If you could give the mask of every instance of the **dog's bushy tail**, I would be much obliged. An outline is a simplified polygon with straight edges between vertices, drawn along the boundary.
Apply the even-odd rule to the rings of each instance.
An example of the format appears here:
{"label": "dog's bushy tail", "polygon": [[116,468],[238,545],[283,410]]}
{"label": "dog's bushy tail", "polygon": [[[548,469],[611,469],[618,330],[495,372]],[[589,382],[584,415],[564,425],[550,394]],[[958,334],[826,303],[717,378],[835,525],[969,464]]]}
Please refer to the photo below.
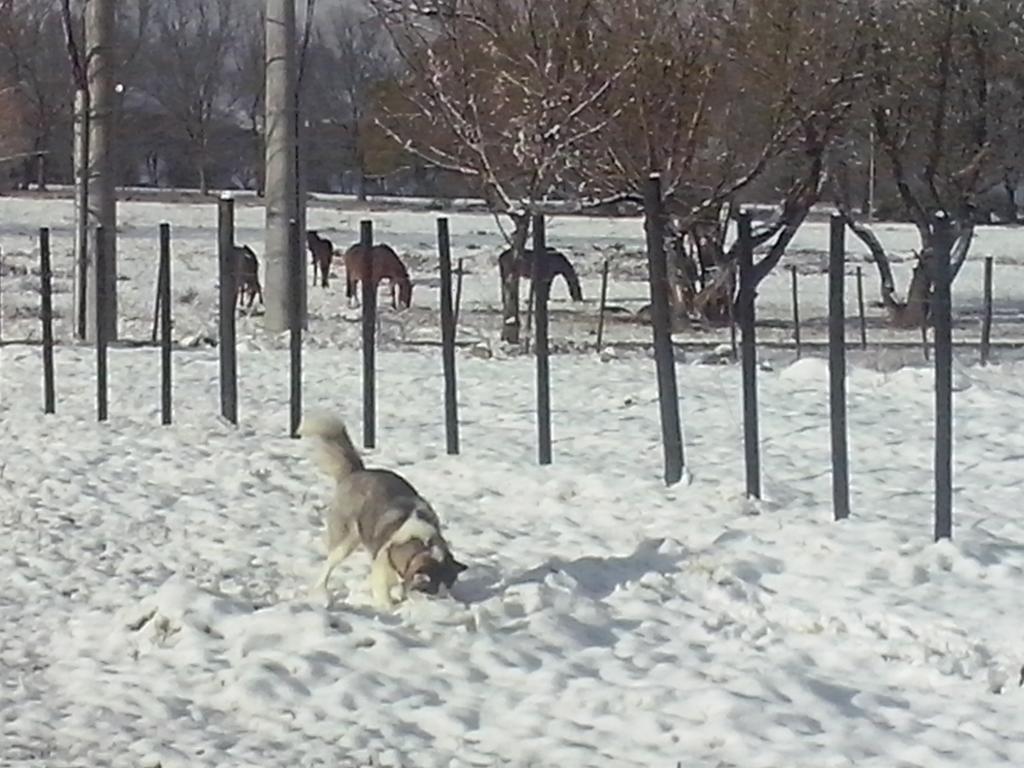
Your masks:
{"label": "dog's bushy tail", "polygon": [[355,472],[364,469],[363,460],[351,439],[344,423],[340,418],[329,416],[318,415],[305,418],[299,431],[303,438],[311,438],[315,440],[313,457],[318,466],[336,480],[340,480]]}

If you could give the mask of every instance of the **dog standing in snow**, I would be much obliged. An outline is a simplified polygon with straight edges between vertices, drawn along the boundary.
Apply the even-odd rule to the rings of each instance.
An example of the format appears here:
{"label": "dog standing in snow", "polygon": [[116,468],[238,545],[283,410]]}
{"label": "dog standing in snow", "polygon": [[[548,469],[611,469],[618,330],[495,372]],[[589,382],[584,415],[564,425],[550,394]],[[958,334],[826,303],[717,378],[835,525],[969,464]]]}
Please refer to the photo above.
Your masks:
{"label": "dog standing in snow", "polygon": [[409,590],[437,595],[442,585],[449,589],[467,567],[455,560],[441,532],[439,519],[430,505],[407,480],[391,470],[366,468],[342,421],[331,417],[305,419],[301,431],[302,437],[315,440],[314,459],[335,481],[334,496],[326,514],[327,561],[315,586],[326,591],[331,572],[362,543],[372,558],[370,584],[374,602],[381,608],[393,607],[392,587],[400,586],[403,599]]}

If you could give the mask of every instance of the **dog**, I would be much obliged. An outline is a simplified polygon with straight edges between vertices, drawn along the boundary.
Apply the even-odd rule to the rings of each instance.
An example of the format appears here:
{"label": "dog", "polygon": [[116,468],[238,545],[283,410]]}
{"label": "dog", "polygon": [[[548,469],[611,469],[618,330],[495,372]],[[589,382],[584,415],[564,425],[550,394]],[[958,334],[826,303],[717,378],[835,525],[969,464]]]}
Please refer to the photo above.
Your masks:
{"label": "dog", "polygon": [[326,515],[327,560],[314,588],[326,591],[331,572],[361,544],[372,558],[370,586],[374,602],[381,609],[393,608],[392,587],[401,587],[401,601],[411,590],[437,596],[442,587],[449,590],[467,566],[457,561],[441,531],[439,518],[431,506],[404,477],[387,469],[366,468],[342,421],[337,418],[326,416],[305,419],[300,431],[301,437],[315,441],[313,459],[335,482],[334,496]]}

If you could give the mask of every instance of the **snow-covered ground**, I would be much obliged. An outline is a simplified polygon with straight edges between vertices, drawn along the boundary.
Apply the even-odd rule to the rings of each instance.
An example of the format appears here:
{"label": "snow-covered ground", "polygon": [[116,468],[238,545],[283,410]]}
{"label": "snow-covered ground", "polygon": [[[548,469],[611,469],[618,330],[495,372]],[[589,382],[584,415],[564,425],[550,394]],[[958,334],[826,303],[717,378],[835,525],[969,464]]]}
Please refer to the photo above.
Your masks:
{"label": "snow-covered ground", "polygon": [[[287,430],[287,352],[255,328],[245,322],[239,351],[240,427],[218,420],[217,350],[183,350],[175,354],[175,425],[159,427],[159,354],[151,349],[112,349],[110,422],[95,423],[93,353],[68,344],[56,350],[58,414],[42,416],[39,346],[8,345],[0,355],[0,764],[156,766],[765,766],[1014,766],[1024,764],[1021,612],[1024,607],[1024,519],[1020,514],[1024,437],[1011,414],[1024,405],[1024,363],[956,368],[955,541],[932,544],[932,397],[929,371],[895,364],[852,367],[848,383],[853,517],[831,522],[826,371],[820,360],[780,358],[760,378],[765,501],[743,499],[741,406],[736,366],[678,365],[691,485],[663,488],[653,362],[644,354],[562,355],[552,359],[555,462],[536,467],[532,360],[522,357],[482,359],[467,348],[458,354],[463,455],[445,456],[439,350],[391,345],[378,353],[379,448],[368,460],[404,473],[436,505],[458,557],[472,566],[448,598],[414,598],[389,615],[371,608],[366,555],[357,554],[335,573],[331,605],[307,592],[323,555],[319,520],[331,488]],[[212,208],[136,205],[125,207],[125,335],[148,336],[153,271],[142,248],[161,219],[176,224],[176,293],[194,288],[199,296],[177,306],[180,337],[203,329],[213,316]],[[305,403],[342,413],[359,435],[361,386],[356,322],[336,290],[312,292],[317,316],[305,359]],[[71,208],[4,200],[0,239],[5,252],[26,250],[43,211],[67,250]],[[451,217],[460,252],[482,271],[466,288],[470,302],[491,302],[493,239],[483,217]],[[634,223],[555,221],[552,238],[639,248]],[[426,254],[433,218],[382,217],[377,232]],[[257,243],[258,213],[241,208],[242,238]],[[623,295],[643,283],[616,282]]]}

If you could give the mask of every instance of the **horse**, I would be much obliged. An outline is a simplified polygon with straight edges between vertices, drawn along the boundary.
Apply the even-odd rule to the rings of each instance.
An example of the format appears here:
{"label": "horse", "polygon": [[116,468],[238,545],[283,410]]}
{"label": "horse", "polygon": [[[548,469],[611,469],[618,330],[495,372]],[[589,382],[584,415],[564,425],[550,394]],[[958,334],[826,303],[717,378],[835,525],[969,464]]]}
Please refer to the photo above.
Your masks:
{"label": "horse", "polygon": [[[546,251],[546,257],[543,261],[546,279],[550,281],[556,275],[561,275],[565,281],[571,298],[574,302],[583,301],[583,296],[580,281],[574,268],[565,255],[556,249],[548,247]],[[522,258],[516,259],[513,249],[509,248],[502,252],[498,257],[499,271],[504,284],[507,276],[512,274],[521,279],[532,279],[534,261],[532,249],[524,250]]]}
{"label": "horse", "polygon": [[[372,265],[372,283],[374,291],[385,277],[390,283],[393,308],[397,309],[400,305],[405,308],[411,307],[412,285],[408,271],[396,252],[387,244],[379,244],[371,247],[370,254]],[[343,255],[346,272],[346,295],[351,306],[354,298],[357,304],[356,283],[367,279],[366,268],[366,249],[360,242],[349,248]],[[396,302],[396,286],[398,293]]]}
{"label": "horse", "polygon": [[233,249],[235,257],[236,299],[241,307],[247,294],[248,296],[247,310],[251,308],[257,296],[262,306],[264,302],[259,277],[259,262],[253,250],[248,245],[234,245]]}
{"label": "horse", "polygon": [[313,285],[316,286],[318,269],[321,279],[321,284],[324,289],[328,287],[330,268],[334,253],[333,243],[328,239],[320,236],[316,230],[307,230],[307,246],[311,255],[313,270]]}

